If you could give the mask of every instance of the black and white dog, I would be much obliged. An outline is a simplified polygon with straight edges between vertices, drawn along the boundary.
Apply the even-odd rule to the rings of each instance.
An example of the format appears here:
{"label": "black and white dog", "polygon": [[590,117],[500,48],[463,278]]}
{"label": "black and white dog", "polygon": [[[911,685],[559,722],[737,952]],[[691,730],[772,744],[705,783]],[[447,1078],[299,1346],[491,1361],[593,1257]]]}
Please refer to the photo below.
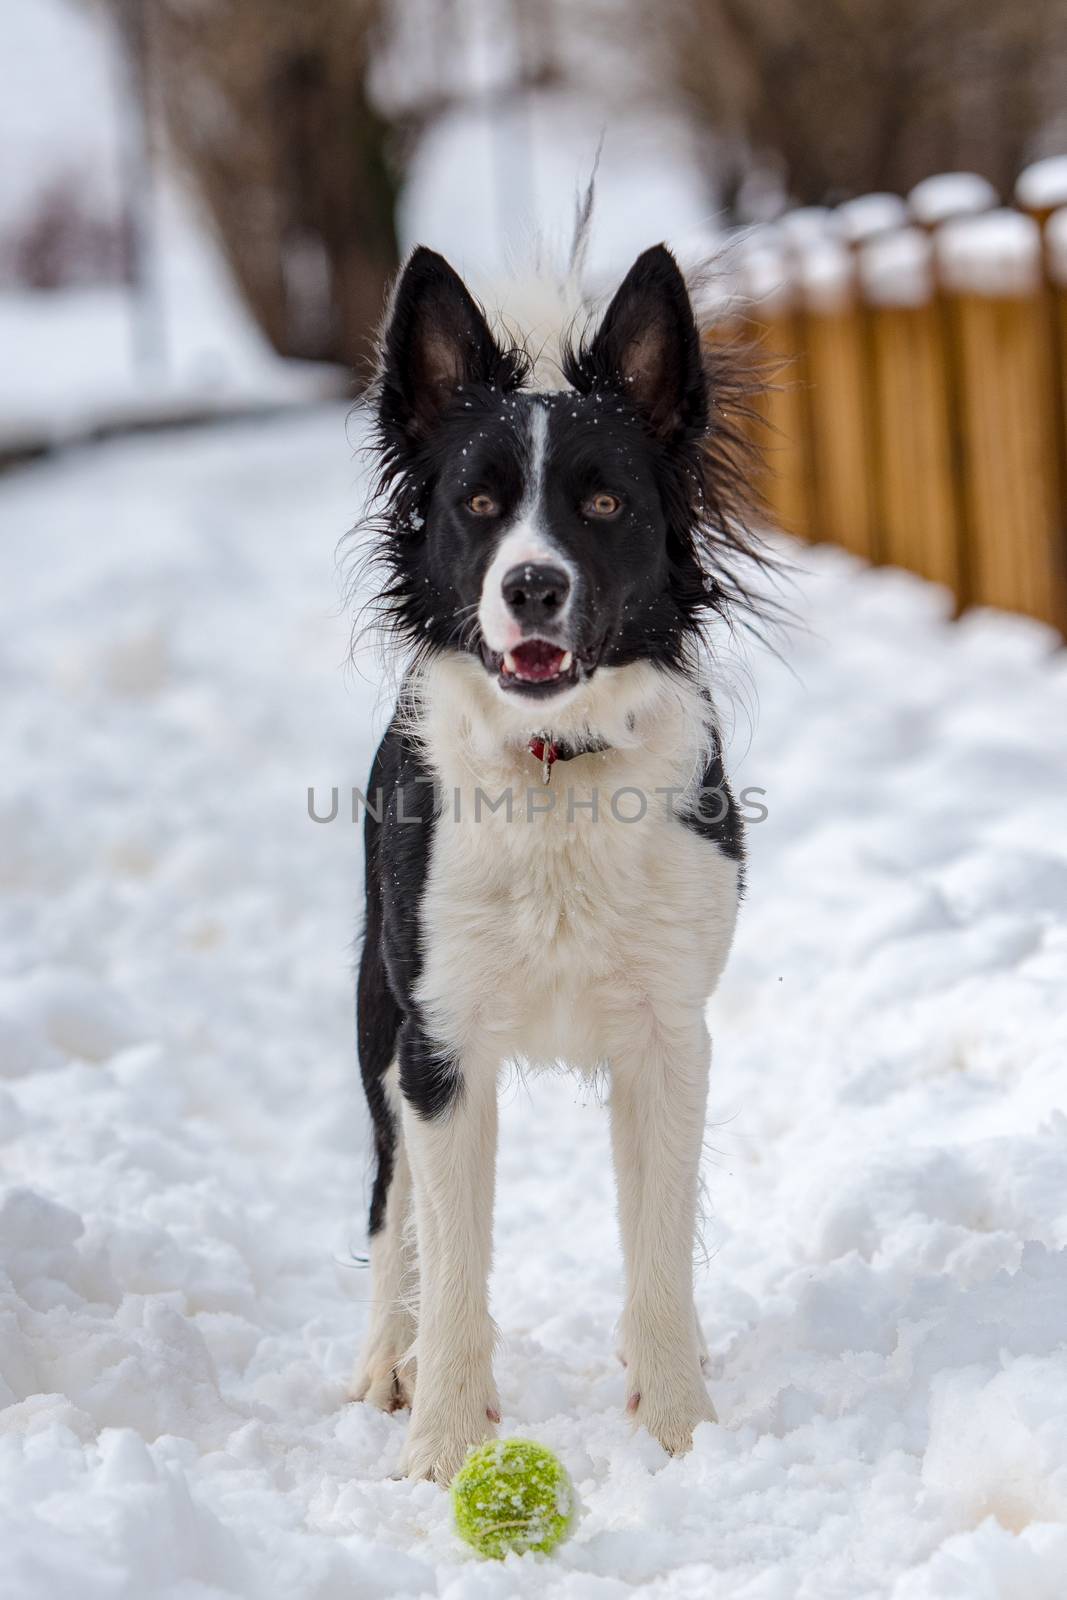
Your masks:
{"label": "black and white dog", "polygon": [[731,946],[742,871],[741,821],[723,776],[713,705],[698,646],[708,618],[753,606],[738,561],[763,558],[736,519],[745,478],[725,380],[700,335],[684,279],[668,249],[652,248],[635,262],[595,331],[563,340],[556,390],[536,388],[526,351],[497,339],[466,287],[439,254],[418,248],[401,274],[385,326],[375,404],[380,464],[379,513],[373,522],[387,619],[410,653],[397,711],[374,761],[368,794],[385,796],[379,821],[370,807],[366,829],[366,931],[358,984],[359,1058],[375,1131],[377,1170],[370,1212],[373,1311],[351,1395],[389,1410],[412,1405],[405,1464],[408,1475],[446,1481],[499,1419],[487,1285],[491,1249],[498,1073],[509,1058],[607,1072],[627,1287],[621,1332],[631,1412],[671,1453],[687,1450],[696,1424],[715,1415],[701,1372],[706,1350],[694,1307],[692,1262],[710,1049],[703,1013]]}

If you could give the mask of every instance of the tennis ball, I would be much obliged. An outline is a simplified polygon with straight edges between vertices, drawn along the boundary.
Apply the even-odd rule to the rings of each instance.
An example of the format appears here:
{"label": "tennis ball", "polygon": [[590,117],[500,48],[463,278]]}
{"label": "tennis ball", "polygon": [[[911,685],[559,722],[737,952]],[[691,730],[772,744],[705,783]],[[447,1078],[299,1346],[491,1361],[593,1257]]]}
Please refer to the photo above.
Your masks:
{"label": "tennis ball", "polygon": [[549,1553],[569,1534],[576,1511],[576,1496],[567,1471],[555,1455],[544,1446],[528,1440],[512,1438],[488,1443],[473,1450],[451,1483],[451,1494],[457,1532],[480,1556],[501,1560],[509,1551]]}

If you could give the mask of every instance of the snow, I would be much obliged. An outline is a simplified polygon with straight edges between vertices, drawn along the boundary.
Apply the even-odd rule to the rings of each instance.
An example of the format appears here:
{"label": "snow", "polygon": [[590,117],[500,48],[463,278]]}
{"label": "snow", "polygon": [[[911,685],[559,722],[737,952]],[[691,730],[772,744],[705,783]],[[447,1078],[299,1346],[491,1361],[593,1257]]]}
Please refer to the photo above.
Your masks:
{"label": "snow", "polygon": [[908,196],[908,204],[915,220],[926,226],[934,226],[952,217],[983,212],[997,205],[998,197],[995,189],[986,179],[977,174],[966,172],[937,174],[922,180],[912,188]]}
{"label": "snow", "polygon": [[1043,211],[1067,204],[1067,154],[1047,157],[1032,163],[1022,171],[1016,183],[1016,200],[1022,206],[1031,210]]}
{"label": "snow", "polygon": [[875,192],[860,196],[839,205],[834,213],[840,233],[849,243],[857,244],[887,230],[898,228],[907,221],[907,208],[903,200],[895,193]]}
{"label": "snow", "polygon": [[897,306],[916,306],[928,303],[933,293],[933,245],[929,234],[920,228],[910,227],[895,230],[871,240],[862,247],[859,256],[859,274],[865,298],[874,305]]}
{"label": "snow", "polygon": [[773,226],[789,246],[799,250],[828,236],[835,237],[837,229],[835,214],[830,208],[822,206],[796,207],[777,218]]}
{"label": "snow", "polygon": [[[692,1455],[674,1460],[628,1427],[612,1339],[621,1286],[605,1111],[591,1089],[563,1075],[504,1089],[493,1293],[505,1432],[540,1439],[563,1457],[585,1511],[558,1555],[484,1567],[456,1541],[441,1490],[394,1479],[406,1419],[344,1404],[344,1383],[366,1319],[368,1279],[355,1265],[367,1192],[367,1131],[353,1062],[350,957],[360,886],[358,830],[344,821],[348,788],[361,784],[391,693],[369,653],[349,670],[333,548],[360,502],[359,431],[335,408],[312,417],[113,444],[25,470],[0,484],[0,666],[5,688],[5,760],[0,771],[0,1591],[22,1600],[200,1600],[398,1596],[813,1600],[1059,1600],[1067,1557],[1067,1116],[1062,1108],[1067,1022],[1066,662],[1035,623],[987,613],[947,624],[948,597],[897,571],[868,572],[831,549],[796,550],[798,627],[784,653],[726,660],[737,785],[765,789],[736,950],[711,1014],[716,1042],[699,1296],[721,1425],[700,1428]],[[309,821],[307,786],[343,796],[337,823]]]}
{"label": "snow", "polygon": [[136,358],[133,305],[127,289],[108,285],[51,291],[10,290],[0,293],[0,347],[5,353],[0,386],[0,439],[25,435],[59,443],[129,419],[171,416],[191,409],[208,413],[229,408],[312,401],[339,392],[342,379],[335,368],[281,359],[272,351],[241,301],[188,195],[169,179],[160,198],[159,296],[163,360],[147,370]]}
{"label": "snow", "polygon": [[997,296],[1027,295],[1039,287],[1041,272],[1041,234],[1037,223],[1028,216],[1004,208],[970,217],[957,217],[941,225],[936,238],[937,256],[944,284],[951,290]]}

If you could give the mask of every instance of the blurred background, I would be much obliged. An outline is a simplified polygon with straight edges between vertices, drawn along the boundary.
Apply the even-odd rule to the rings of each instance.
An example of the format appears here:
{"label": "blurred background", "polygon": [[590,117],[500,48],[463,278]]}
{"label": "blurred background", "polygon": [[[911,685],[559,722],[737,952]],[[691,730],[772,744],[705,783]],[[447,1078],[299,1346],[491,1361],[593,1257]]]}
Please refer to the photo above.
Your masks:
{"label": "blurred background", "polygon": [[[590,293],[605,290],[639,249],[665,236],[688,263],[718,254],[716,301],[708,311],[718,333],[757,344],[781,376],[764,409],[769,518],[796,535],[842,543],[867,559],[896,561],[948,585],[959,604],[986,600],[1062,624],[1067,256],[1067,163],[1067,0],[456,0],[7,0],[0,16],[0,123],[7,155],[0,180],[0,459],[11,463],[63,444],[140,427],[306,405],[359,391],[390,275],[415,237],[442,250],[480,283],[565,246],[578,191],[599,159],[595,232],[586,268]],[[987,407],[990,383],[1003,388],[1004,417]]]}

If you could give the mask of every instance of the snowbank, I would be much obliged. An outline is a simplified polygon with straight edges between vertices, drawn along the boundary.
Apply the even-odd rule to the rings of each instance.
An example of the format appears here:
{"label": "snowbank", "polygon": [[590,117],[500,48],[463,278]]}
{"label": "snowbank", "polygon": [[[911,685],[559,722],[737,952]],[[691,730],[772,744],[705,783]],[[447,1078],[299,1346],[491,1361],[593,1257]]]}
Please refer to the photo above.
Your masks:
{"label": "snowbank", "polygon": [[621,1293],[605,1113],[592,1092],[566,1077],[511,1084],[504,1096],[494,1294],[505,1430],[539,1438],[563,1456],[586,1506],[577,1534],[555,1557],[483,1567],[454,1540],[441,1491],[394,1480],[405,1419],[343,1404],[344,1382],[366,1318],[367,1277],[350,1263],[361,1242],[367,1143],[352,1055],[349,960],[359,892],[358,830],[308,820],[305,790],[360,784],[389,697],[368,659],[347,674],[332,552],[359,499],[341,411],[314,419],[110,446],[0,483],[0,661],[6,729],[0,788],[0,1592],[26,1600],[277,1600],[415,1595],[484,1600],[515,1596],[834,1600],[1059,1600],[1067,1557],[1067,1213],[1067,1116],[1061,1108],[1067,1029],[1067,742],[1063,733],[1067,667],[1034,624],[985,614],[950,628],[943,595],[898,572],[867,573],[835,551],[802,550],[797,604],[805,627],[787,647],[790,670],[763,656],[732,665],[735,777],[766,790],[735,957],[712,1011],[716,1055],[707,1146],[706,1260],[697,1280],[722,1425],[701,1427],[691,1456],[675,1460],[627,1427],[612,1332]]}

